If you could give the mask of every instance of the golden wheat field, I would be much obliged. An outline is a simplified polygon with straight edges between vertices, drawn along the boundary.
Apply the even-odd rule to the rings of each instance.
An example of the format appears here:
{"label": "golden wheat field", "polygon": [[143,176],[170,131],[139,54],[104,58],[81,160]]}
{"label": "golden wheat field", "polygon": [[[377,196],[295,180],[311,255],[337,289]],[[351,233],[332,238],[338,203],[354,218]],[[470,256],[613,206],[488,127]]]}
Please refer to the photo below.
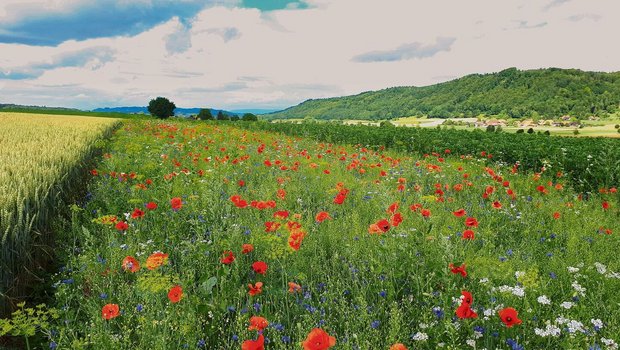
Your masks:
{"label": "golden wheat field", "polygon": [[6,295],[15,295],[16,281],[20,274],[32,267],[34,262],[32,246],[46,241],[42,230],[56,206],[62,203],[61,198],[71,192],[71,188],[83,173],[79,171],[98,149],[98,142],[110,133],[119,122],[115,119],[16,113],[0,113],[0,235],[2,246],[0,260],[1,267],[0,274],[1,285],[8,289],[0,291],[1,299],[8,299]]}

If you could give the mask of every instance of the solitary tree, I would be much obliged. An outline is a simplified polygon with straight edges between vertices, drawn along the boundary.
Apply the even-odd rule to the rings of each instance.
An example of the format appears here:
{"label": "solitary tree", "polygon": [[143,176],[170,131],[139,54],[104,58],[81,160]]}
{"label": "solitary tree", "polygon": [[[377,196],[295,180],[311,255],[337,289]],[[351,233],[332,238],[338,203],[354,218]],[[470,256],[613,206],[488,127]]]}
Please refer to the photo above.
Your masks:
{"label": "solitary tree", "polygon": [[174,115],[174,109],[176,108],[175,104],[166,98],[162,97],[157,97],[156,99],[152,99],[149,103],[148,108],[149,113],[157,118],[164,119]]}
{"label": "solitary tree", "polygon": [[211,113],[210,109],[201,109],[198,115],[198,119],[201,120],[212,120],[214,119]]}
{"label": "solitary tree", "polygon": [[225,114],[220,110],[217,115],[217,120],[230,120],[229,116]]}
{"label": "solitary tree", "polygon": [[257,116],[251,113],[246,113],[242,116],[242,120],[245,121],[256,121],[258,120]]}

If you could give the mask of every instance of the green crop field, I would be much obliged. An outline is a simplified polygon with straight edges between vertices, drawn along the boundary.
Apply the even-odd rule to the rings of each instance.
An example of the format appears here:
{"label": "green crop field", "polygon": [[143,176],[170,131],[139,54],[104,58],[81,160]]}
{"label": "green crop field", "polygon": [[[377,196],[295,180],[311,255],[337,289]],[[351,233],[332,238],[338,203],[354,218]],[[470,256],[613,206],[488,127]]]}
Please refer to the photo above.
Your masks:
{"label": "green crop field", "polygon": [[19,296],[23,291],[21,280],[30,280],[38,274],[34,270],[41,255],[50,254],[44,250],[38,249],[50,243],[51,238],[46,234],[49,230],[48,223],[58,213],[57,208],[66,198],[70,198],[73,188],[78,188],[79,180],[85,177],[83,167],[96,150],[95,143],[110,133],[118,121],[111,119],[91,118],[15,113],[0,113],[0,235],[2,246],[0,260],[1,301],[0,311],[5,309],[11,303],[12,297]]}

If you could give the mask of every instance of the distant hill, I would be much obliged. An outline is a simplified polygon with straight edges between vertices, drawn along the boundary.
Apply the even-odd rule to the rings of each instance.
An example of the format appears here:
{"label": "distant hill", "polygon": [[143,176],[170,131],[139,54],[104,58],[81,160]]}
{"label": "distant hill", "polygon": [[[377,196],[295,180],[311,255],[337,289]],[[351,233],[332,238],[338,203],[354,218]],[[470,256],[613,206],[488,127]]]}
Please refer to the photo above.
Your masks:
{"label": "distant hill", "polygon": [[397,87],[350,96],[308,100],[296,106],[263,116],[268,119],[304,118],[325,119],[367,119],[374,120],[423,115],[440,118],[457,117],[474,117],[481,114],[515,118],[530,117],[537,114],[549,118],[567,115],[583,118],[592,115],[602,116],[620,110],[620,72],[606,73],[554,68],[533,70],[519,70],[515,68],[510,68],[497,73],[468,75],[448,82],[422,87]]}
{"label": "distant hill", "polygon": [[238,115],[242,115],[246,113],[251,113],[257,115],[259,115],[271,113],[276,112],[281,110],[279,109],[240,109],[236,110],[232,110],[229,112],[237,113]]}
{"label": "distant hill", "polygon": [[0,103],[0,111],[3,110],[17,110],[22,109],[52,111],[71,111],[76,112],[81,110],[71,108],[59,107],[37,106],[31,106],[12,104],[8,104]]}
{"label": "distant hill", "polygon": [[[91,111],[96,112],[113,112],[117,113],[138,114],[149,114],[147,107],[133,106],[128,107],[112,107],[98,108]],[[197,115],[200,111],[201,108],[175,108],[174,112],[176,116],[182,115],[186,116],[193,115]],[[238,113],[222,110],[221,110],[224,114],[232,116],[237,115]],[[220,110],[216,109],[210,109],[214,117]]]}

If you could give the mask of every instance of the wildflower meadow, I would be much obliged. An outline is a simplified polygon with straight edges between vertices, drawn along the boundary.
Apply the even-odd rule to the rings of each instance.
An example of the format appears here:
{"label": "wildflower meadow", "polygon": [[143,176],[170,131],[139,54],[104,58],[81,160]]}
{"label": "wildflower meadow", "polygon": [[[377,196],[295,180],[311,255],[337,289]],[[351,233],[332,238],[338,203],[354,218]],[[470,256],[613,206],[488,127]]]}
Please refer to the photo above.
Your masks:
{"label": "wildflower meadow", "polygon": [[46,327],[45,346],[54,349],[392,349],[617,349],[620,338],[620,263],[617,258],[620,206],[616,187],[601,188],[595,193],[585,194],[574,191],[560,167],[525,171],[510,163],[496,162],[478,153],[458,154],[448,148],[429,154],[400,153],[366,145],[340,145],[272,132],[246,130],[224,123],[127,121],[113,134],[96,166],[85,171],[91,177],[85,198],[72,207],[67,229],[59,233],[57,251],[63,264],[52,278],[54,318]]}

